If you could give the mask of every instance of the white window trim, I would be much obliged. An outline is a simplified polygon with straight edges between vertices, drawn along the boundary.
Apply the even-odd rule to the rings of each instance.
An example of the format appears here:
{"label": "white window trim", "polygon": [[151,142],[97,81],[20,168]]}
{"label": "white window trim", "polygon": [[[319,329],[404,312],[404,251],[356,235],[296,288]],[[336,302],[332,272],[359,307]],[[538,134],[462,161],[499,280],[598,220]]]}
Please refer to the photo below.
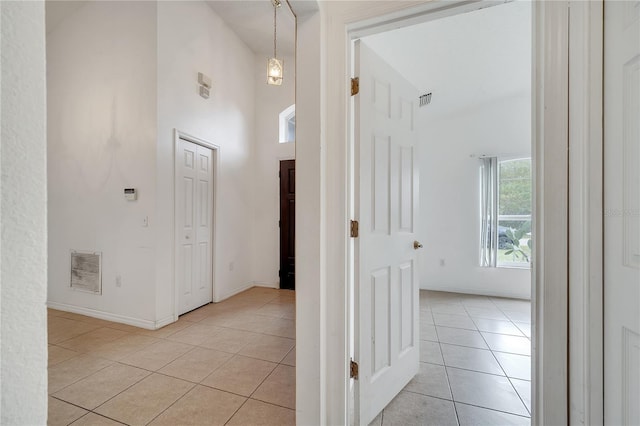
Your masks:
{"label": "white window trim", "polygon": [[282,111],[279,115],[279,143],[291,143],[295,142],[295,138],[290,140],[289,139],[288,123],[291,118],[296,116],[294,115],[296,114],[295,103]]}

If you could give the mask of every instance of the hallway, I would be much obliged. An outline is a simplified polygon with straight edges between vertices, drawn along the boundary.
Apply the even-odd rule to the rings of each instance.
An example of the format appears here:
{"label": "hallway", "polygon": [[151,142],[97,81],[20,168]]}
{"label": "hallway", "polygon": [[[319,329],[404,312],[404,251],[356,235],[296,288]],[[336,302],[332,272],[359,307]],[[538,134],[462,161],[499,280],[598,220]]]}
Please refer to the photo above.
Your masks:
{"label": "hallway", "polygon": [[142,424],[165,425],[187,424],[236,425],[295,425],[295,293],[291,291],[256,287],[216,304],[210,304],[184,315],[175,323],[154,331],[50,309],[48,313],[49,351],[49,425],[91,425]]}
{"label": "hallway", "polygon": [[529,425],[531,406],[530,400],[531,382],[531,317],[529,301],[472,295],[420,290],[420,372],[372,423],[372,426],[389,425]]}

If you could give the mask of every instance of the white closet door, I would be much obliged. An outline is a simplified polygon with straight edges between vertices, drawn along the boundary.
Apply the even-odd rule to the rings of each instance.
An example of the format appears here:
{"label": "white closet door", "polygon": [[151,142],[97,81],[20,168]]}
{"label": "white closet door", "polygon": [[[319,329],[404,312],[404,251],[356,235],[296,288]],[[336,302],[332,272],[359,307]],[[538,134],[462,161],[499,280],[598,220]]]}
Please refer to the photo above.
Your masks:
{"label": "white closet door", "polygon": [[178,149],[179,160],[177,170],[178,175],[176,191],[176,208],[178,228],[177,284],[179,292],[179,313],[182,314],[212,301],[212,226],[213,186],[212,151],[208,148],[180,139]]}

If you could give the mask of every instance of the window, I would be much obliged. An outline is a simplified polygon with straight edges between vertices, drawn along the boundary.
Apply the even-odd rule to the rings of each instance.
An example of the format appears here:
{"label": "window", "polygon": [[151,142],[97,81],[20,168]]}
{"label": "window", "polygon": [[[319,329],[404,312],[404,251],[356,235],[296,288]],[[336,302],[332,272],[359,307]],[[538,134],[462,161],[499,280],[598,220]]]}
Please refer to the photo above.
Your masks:
{"label": "window", "polygon": [[295,104],[294,104],[282,111],[279,115],[279,142],[282,143],[295,142]]}
{"label": "window", "polygon": [[486,157],[482,159],[481,176],[481,265],[491,267],[516,267],[529,268],[531,259],[531,206],[532,195],[531,158],[501,159],[494,157]]}

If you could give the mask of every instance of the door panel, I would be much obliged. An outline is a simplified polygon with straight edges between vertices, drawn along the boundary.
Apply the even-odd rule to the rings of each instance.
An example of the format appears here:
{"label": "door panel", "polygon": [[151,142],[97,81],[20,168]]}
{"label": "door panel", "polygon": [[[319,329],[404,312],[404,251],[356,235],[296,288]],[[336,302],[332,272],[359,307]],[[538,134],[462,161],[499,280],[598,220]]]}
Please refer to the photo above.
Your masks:
{"label": "door panel", "polygon": [[181,280],[177,284],[180,289],[178,303],[180,315],[212,301],[213,284],[212,279],[212,257],[211,246],[212,240],[213,184],[212,153],[211,149],[180,139],[178,143],[179,157],[183,161],[177,165],[176,172],[182,184],[176,186],[176,201],[177,209],[176,220],[178,227],[177,237],[178,243],[181,248],[176,267],[178,271],[176,275]]}
{"label": "door panel", "polygon": [[285,160],[280,162],[280,288],[285,289],[295,289],[295,160]]}
{"label": "door panel", "polygon": [[362,42],[356,42],[356,72],[360,79],[360,92],[354,99],[356,135],[355,152],[357,165],[356,176],[355,216],[359,222],[360,235],[355,240],[355,358],[359,365],[360,374],[356,384],[356,424],[367,425],[395,397],[417,372],[419,364],[418,331],[418,283],[415,271],[416,253],[413,246],[417,208],[417,170],[414,157],[415,135],[413,129],[413,105],[410,99],[417,99],[417,91],[394,70],[374,53]]}
{"label": "door panel", "polygon": [[390,290],[390,278],[389,267],[372,272],[372,289],[371,293],[372,297],[371,304],[373,308],[372,316],[373,320],[372,339],[372,377],[375,378],[376,374],[389,365],[390,355],[389,335],[391,330],[389,306]]}
{"label": "door panel", "polygon": [[401,304],[401,320],[400,324],[401,332],[401,338],[400,353],[405,350],[414,346],[414,324],[413,319],[414,315],[413,304],[413,292],[414,274],[413,261],[400,264],[400,282]]}
{"label": "door panel", "polygon": [[373,201],[373,208],[372,213],[373,217],[372,224],[372,232],[388,234],[390,230],[390,211],[391,207],[390,202],[390,142],[389,137],[378,137],[374,136],[373,139],[374,146],[372,150],[372,174],[371,197]]}
{"label": "door panel", "polygon": [[182,291],[183,299],[188,300],[192,294],[193,276],[193,272],[192,268],[193,262],[192,255],[193,249],[193,245],[189,243],[190,244],[182,244],[182,256],[181,258],[183,267],[182,270]]}
{"label": "door panel", "polygon": [[400,147],[400,202],[399,227],[400,231],[412,233],[413,229],[413,177],[414,173],[413,168],[413,147]]}
{"label": "door panel", "polygon": [[604,145],[604,196],[605,208],[604,237],[605,275],[604,298],[604,340],[605,424],[640,425],[640,203],[640,1],[605,1],[605,24]]}

